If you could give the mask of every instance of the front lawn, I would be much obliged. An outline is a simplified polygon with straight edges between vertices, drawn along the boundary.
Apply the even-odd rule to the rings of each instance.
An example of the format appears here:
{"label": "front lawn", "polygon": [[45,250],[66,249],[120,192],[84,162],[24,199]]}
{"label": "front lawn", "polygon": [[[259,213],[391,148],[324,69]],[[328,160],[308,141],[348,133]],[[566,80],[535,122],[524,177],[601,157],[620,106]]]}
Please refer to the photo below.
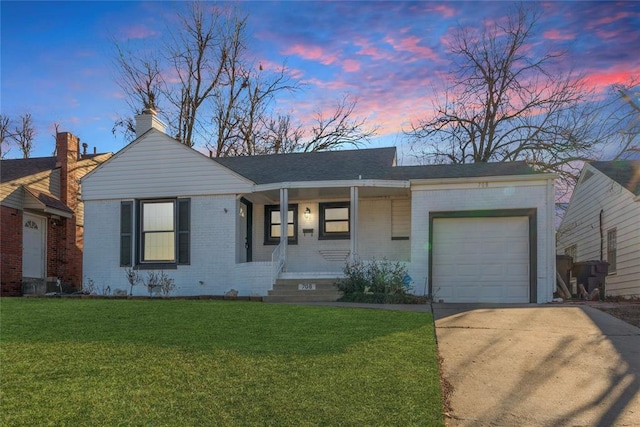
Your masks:
{"label": "front lawn", "polygon": [[444,425],[433,320],[430,314],[379,310],[265,304],[252,302],[177,300],[34,299],[2,299],[0,306],[0,425],[22,425],[251,426]]}

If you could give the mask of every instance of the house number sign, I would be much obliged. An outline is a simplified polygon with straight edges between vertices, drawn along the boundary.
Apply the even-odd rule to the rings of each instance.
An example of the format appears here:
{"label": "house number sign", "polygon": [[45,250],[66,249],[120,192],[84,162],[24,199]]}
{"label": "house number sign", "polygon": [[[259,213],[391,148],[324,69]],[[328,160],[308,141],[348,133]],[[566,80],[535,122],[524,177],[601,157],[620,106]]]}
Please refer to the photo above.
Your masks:
{"label": "house number sign", "polygon": [[298,290],[303,290],[301,291],[310,290],[316,290],[316,284],[314,283],[299,283],[298,286]]}

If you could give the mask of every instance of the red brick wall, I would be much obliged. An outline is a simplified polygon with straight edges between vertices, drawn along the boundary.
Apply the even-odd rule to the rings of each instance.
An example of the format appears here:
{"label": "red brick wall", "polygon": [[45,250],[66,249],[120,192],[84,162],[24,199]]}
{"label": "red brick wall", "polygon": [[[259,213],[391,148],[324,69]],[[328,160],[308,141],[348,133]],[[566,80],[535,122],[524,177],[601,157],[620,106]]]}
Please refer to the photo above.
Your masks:
{"label": "red brick wall", "polygon": [[4,206],[0,206],[0,245],[1,249],[0,272],[0,295],[5,296],[21,296],[22,290],[22,211]]}

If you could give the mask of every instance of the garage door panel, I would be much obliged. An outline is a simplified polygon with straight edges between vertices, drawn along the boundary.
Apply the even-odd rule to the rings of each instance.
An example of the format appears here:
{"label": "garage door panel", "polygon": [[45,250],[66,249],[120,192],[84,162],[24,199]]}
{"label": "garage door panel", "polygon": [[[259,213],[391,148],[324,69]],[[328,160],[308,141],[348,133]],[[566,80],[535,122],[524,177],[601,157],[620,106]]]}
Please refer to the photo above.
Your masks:
{"label": "garage door panel", "polygon": [[504,217],[499,218],[435,218],[433,225],[432,248],[432,282],[434,297],[449,302],[529,302],[529,229],[527,217]]}

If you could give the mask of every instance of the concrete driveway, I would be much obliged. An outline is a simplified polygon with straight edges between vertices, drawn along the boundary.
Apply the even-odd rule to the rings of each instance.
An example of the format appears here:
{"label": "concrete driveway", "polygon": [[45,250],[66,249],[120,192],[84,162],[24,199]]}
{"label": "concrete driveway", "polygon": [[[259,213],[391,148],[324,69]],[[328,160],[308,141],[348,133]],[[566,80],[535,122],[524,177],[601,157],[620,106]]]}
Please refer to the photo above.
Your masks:
{"label": "concrete driveway", "polygon": [[443,375],[454,388],[450,399],[451,413],[446,423],[451,426],[640,426],[640,329],[589,306],[537,305],[492,306],[484,305],[433,304],[439,352],[443,360]]}

